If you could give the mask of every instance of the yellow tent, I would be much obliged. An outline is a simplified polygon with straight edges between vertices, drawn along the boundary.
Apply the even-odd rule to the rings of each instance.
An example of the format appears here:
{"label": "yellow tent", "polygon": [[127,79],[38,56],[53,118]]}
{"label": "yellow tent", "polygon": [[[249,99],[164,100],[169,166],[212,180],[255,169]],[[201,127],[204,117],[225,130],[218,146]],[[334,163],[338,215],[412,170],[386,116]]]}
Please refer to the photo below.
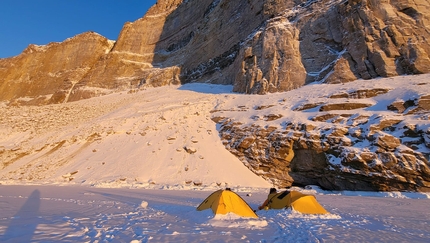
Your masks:
{"label": "yellow tent", "polygon": [[291,207],[296,211],[306,214],[325,214],[330,213],[322,207],[316,200],[315,196],[311,195],[304,194],[296,191],[285,191],[283,192],[277,193],[269,199],[268,208],[271,209],[279,209]]}
{"label": "yellow tent", "polygon": [[222,214],[233,213],[239,216],[246,217],[259,218],[255,213],[250,207],[240,196],[228,189],[225,190],[219,190],[213,193],[204,200],[197,208],[198,212],[204,210],[211,208],[214,214]]}

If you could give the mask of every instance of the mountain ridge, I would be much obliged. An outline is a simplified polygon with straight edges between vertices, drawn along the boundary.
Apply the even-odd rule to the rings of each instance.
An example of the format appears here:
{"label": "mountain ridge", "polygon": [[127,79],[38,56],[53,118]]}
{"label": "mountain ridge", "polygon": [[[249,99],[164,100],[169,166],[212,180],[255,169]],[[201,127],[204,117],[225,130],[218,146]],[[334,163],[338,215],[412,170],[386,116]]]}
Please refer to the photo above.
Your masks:
{"label": "mountain ridge", "polygon": [[[317,1],[281,1],[243,0],[231,2],[218,0],[187,1],[175,0],[159,0],[143,17],[132,23],[126,23],[112,49],[106,53],[105,44],[108,40],[100,40],[98,47],[85,47],[85,38],[76,37],[84,43],[80,46],[68,45],[67,41],[58,44],[75,57],[65,54],[61,60],[55,59],[50,62],[62,62],[64,66],[60,71],[70,73],[53,79],[35,75],[25,78],[29,67],[23,66],[21,62],[34,62],[36,72],[47,73],[44,68],[50,61],[50,56],[30,55],[29,49],[17,57],[0,59],[0,74],[3,78],[0,87],[0,101],[28,104],[44,104],[74,101],[108,93],[112,91],[138,89],[147,86],[158,86],[194,82],[204,82],[235,85],[234,92],[262,94],[291,90],[313,82],[342,83],[360,79],[369,79],[408,74],[430,73],[430,45],[423,40],[430,38],[425,26],[429,24],[430,13],[424,10],[430,7],[427,1],[395,1],[388,3],[380,0],[368,1],[325,0]],[[81,67],[91,60],[96,60],[83,75],[69,66],[70,60],[79,57]],[[22,92],[20,86],[22,82],[29,82],[46,87],[44,91]],[[58,84],[49,89],[47,83]],[[76,85],[70,85],[69,79],[73,79]],[[10,75],[11,71],[20,75]],[[18,70],[12,66],[21,66]]]}

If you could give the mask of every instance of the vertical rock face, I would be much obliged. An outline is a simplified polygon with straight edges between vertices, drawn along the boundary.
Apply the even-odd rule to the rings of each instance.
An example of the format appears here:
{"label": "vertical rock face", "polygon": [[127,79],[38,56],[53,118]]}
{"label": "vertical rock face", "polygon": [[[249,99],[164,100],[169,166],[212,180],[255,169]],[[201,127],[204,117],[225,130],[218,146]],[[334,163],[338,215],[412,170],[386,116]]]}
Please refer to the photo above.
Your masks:
{"label": "vertical rock face", "polygon": [[172,83],[176,84],[180,83],[178,78],[179,70],[175,67],[161,68],[153,65],[156,45],[160,40],[163,29],[167,18],[178,6],[183,0],[162,0],[152,7],[143,18],[139,19],[133,23],[129,22],[124,25],[112,51],[100,58],[86,76],[77,84],[70,97],[71,101],[87,98],[97,95],[92,87],[118,90],[138,88],[144,84],[154,86],[167,85]]}
{"label": "vertical rock face", "polygon": [[[307,76],[306,83],[317,81],[324,81],[329,83],[346,82],[357,79],[367,79],[407,74],[429,73],[429,44],[424,40],[430,36],[425,26],[429,19],[429,3],[425,1],[386,1],[374,0],[372,1],[310,1],[293,7],[283,14],[300,34],[297,40],[300,42],[300,57]],[[289,69],[290,72],[295,69]]]}
{"label": "vertical rock face", "polygon": [[[53,95],[49,102],[73,101],[106,93],[110,90],[134,89],[146,86],[157,86],[193,82],[207,82],[221,84],[233,84],[236,92],[259,94],[290,90],[312,82],[340,83],[361,79],[430,72],[430,45],[427,41],[430,35],[426,27],[430,24],[430,2],[422,0],[391,1],[381,0],[323,0],[319,1],[267,0],[160,0],[142,18],[132,23],[125,24],[113,49],[110,42],[94,34],[83,34],[64,42],[41,47],[30,46],[26,51],[17,57],[0,60],[1,85],[0,100],[8,100],[31,96],[36,104],[41,100],[34,97],[45,95]],[[23,82],[31,83],[23,92]]]}
{"label": "vertical rock face", "polygon": [[113,47],[113,42],[95,33],[88,32],[76,36],[61,43],[51,43],[45,46],[30,45],[23,53],[15,57],[6,59],[0,59],[0,101],[14,101],[11,103],[26,104],[40,104],[57,103],[66,101],[70,91],[72,90],[75,84],[82,80],[82,79],[92,67],[100,57],[104,56]]}
{"label": "vertical rock face", "polygon": [[306,72],[301,60],[299,49],[300,45],[298,39],[299,35],[299,31],[290,25],[287,19],[280,17],[280,18],[269,21],[262,31],[257,34],[249,41],[244,44],[245,49],[240,52],[241,66],[236,76],[235,91],[240,92],[262,94],[269,92],[285,91],[297,88],[303,85],[306,77]]}
{"label": "vertical rock face", "polygon": [[344,34],[342,43],[348,51],[350,57],[347,58],[355,64],[351,69],[358,78],[368,79],[380,76],[391,76],[405,74],[411,74],[426,73],[430,71],[429,54],[430,48],[429,44],[422,40],[429,38],[429,33],[425,27],[429,20],[429,12],[425,10],[430,6],[428,1],[372,1],[349,1],[347,6],[340,12],[342,16],[342,26],[346,33]]}

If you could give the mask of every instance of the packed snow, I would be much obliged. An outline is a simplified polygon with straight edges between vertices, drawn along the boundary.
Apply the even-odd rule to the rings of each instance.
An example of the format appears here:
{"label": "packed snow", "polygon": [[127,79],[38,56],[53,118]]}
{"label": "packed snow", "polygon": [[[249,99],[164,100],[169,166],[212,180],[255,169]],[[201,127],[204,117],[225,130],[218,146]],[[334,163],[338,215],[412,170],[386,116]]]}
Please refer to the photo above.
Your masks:
{"label": "packed snow", "polygon": [[[209,190],[176,190],[113,188],[101,188],[82,186],[65,186],[29,185],[25,186],[9,185],[0,187],[0,242],[179,242],[430,242],[430,199],[423,194],[411,193],[407,194],[399,193],[367,193],[363,196],[353,195],[343,195],[339,192],[324,192],[315,188],[301,191],[315,195],[317,199],[330,213],[325,215],[304,215],[291,210],[266,210],[257,211],[258,219],[241,218],[232,214],[224,215],[213,215],[212,210],[196,211],[196,207],[213,192]],[[235,190],[254,210],[266,199],[267,191],[255,189]]]}
{"label": "packed snow", "polygon": [[[215,190],[229,187],[255,209],[266,199],[270,183],[255,175],[239,160],[226,150],[217,132],[217,125],[210,119],[215,109],[245,124],[263,124],[277,126],[288,119],[298,121],[308,118],[312,111],[298,113],[292,111],[294,107],[326,97],[343,90],[373,87],[384,87],[395,91],[396,98],[383,95],[368,100],[385,106],[396,99],[408,99],[415,95],[429,93],[429,85],[430,75],[420,75],[355,82],[336,85],[314,84],[293,91],[260,96],[255,96],[231,93],[232,86],[201,84],[189,84],[118,93],[70,103],[37,107],[9,107],[4,104],[0,105],[0,157],[9,163],[0,165],[0,242],[246,242],[430,242],[430,194],[413,192],[379,192],[325,191],[315,186],[291,189],[314,195],[330,215],[303,215],[291,209],[257,211],[258,219],[241,218],[235,215],[214,215],[210,210],[196,211],[196,207]],[[282,104],[268,108],[267,112],[284,114],[282,119],[272,122],[256,119],[255,109],[237,111],[238,107],[270,106],[274,104]],[[369,113],[385,114],[386,110],[374,105]],[[421,84],[406,91],[400,87],[412,84]],[[422,126],[428,126],[428,121],[422,121]]]}

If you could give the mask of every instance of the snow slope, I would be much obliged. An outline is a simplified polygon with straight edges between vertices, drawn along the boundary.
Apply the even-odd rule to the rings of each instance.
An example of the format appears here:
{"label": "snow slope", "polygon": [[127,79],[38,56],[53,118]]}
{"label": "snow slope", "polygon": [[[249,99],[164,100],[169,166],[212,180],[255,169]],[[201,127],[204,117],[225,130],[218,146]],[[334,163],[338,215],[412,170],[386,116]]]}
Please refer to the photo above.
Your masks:
{"label": "snow slope", "polygon": [[[258,211],[259,219],[239,218],[233,215],[215,216],[209,211],[197,212],[196,208],[211,192],[228,186],[244,198],[253,209],[265,200],[270,184],[252,173],[236,158],[226,151],[219,137],[216,125],[211,119],[211,111],[217,109],[245,124],[260,123],[251,109],[241,112],[233,111],[233,107],[280,104],[267,110],[282,113],[283,118],[269,125],[279,125],[284,118],[299,121],[308,117],[312,111],[295,113],[285,107],[294,107],[323,97],[315,96],[313,89],[328,95],[344,90],[377,85],[394,90],[395,96],[378,96],[383,106],[397,99],[407,100],[415,95],[429,93],[430,74],[365,81],[358,81],[343,85],[312,85],[290,92],[259,96],[253,96],[231,93],[232,87],[201,84],[153,88],[136,92],[121,93],[70,103],[38,107],[10,107],[0,104],[0,155],[3,162],[0,172],[0,242],[239,242],[430,242],[430,211],[429,194],[400,192],[375,193],[353,192],[329,192],[316,189],[293,189],[316,195],[318,201],[332,214],[320,216],[303,215],[290,210]],[[410,93],[403,90],[402,86],[422,83]],[[373,108],[372,114],[384,114],[383,109]],[[428,127],[428,120],[422,119],[420,125]]]}
{"label": "snow slope", "polygon": [[127,185],[142,187],[153,185],[181,186],[208,185],[266,187],[271,186],[267,182],[253,174],[240,161],[227,151],[221,142],[215,124],[210,118],[212,108],[232,90],[231,86],[196,85],[191,88],[203,88],[205,93],[188,90],[174,86],[149,89],[135,93],[116,93],[110,95],[72,103],[39,107],[3,108],[6,122],[0,130],[0,148],[19,152],[26,155],[0,170],[0,177],[3,184],[30,182],[35,183],[61,183],[106,186],[112,187]]}
{"label": "snow slope", "polygon": [[[246,125],[272,126],[282,128],[286,122],[304,123],[319,112],[311,109],[301,112],[294,112],[295,108],[311,103],[326,102],[331,95],[354,90],[380,88],[390,90],[390,92],[371,98],[359,100],[366,103],[377,104],[367,109],[358,109],[341,112],[371,116],[400,116],[385,108],[395,100],[408,100],[430,93],[430,74],[414,76],[404,76],[366,81],[361,80],[345,84],[312,84],[289,92],[264,95],[248,95],[231,93],[232,86],[196,84],[150,88],[143,90],[118,93],[76,102],[38,107],[10,107],[0,104],[0,158],[3,162],[0,166],[0,184],[11,184],[33,183],[42,184],[75,184],[105,187],[168,187],[191,188],[195,186],[248,187],[269,188],[270,184],[254,174],[238,159],[226,150],[220,139],[216,125],[211,119],[213,112]],[[403,117],[405,125],[410,121],[424,131],[429,130],[430,122],[427,115],[420,114],[411,116]],[[262,118],[271,114],[281,114],[282,118],[271,121]],[[419,148],[422,152],[429,153],[429,149],[423,145]],[[269,107],[263,110],[254,109],[259,106]],[[317,126],[325,126],[321,121]],[[335,99],[344,102],[348,99]]]}

